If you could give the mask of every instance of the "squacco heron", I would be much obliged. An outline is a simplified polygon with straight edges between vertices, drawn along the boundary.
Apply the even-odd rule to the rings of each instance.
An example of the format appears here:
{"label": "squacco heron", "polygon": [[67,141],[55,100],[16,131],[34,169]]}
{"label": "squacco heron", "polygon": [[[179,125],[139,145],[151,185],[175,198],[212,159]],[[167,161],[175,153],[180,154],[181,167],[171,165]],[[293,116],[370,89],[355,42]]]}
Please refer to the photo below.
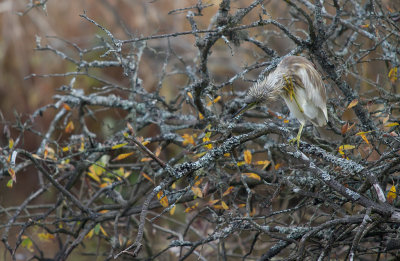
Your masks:
{"label": "squacco heron", "polygon": [[236,115],[254,107],[255,106],[276,99],[279,95],[284,99],[290,111],[298,120],[301,124],[296,138],[289,141],[292,143],[297,142],[298,148],[303,128],[307,120],[316,126],[321,127],[327,124],[328,118],[326,103],[326,92],[324,84],[320,74],[315,68],[312,62],[303,57],[297,56],[289,56],[282,59],[275,70],[266,77],[260,80],[250,87],[245,99],[245,105]]}

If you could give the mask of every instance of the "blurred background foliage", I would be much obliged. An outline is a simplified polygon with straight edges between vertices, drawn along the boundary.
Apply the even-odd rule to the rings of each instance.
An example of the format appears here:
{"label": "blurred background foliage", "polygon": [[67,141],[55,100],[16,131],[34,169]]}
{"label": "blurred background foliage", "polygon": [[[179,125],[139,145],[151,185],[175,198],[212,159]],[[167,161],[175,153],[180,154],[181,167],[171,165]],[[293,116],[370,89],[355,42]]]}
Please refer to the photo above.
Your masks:
{"label": "blurred background foliage", "polygon": [[[53,102],[53,95],[57,93],[57,89],[68,82],[68,77],[26,77],[32,74],[41,75],[62,73],[76,71],[76,66],[66,60],[62,60],[53,53],[49,52],[36,51],[37,36],[41,38],[43,47],[48,43],[72,57],[76,55],[73,46],[60,39],[68,40],[83,49],[92,47],[97,40],[94,34],[105,36],[105,33],[79,16],[85,12],[98,23],[105,26],[116,38],[123,39],[187,31],[192,30],[186,18],[187,11],[178,9],[198,4],[197,0],[142,1],[136,0],[102,0],[48,1],[45,10],[39,6],[27,11],[30,1],[22,0],[5,0],[0,3],[0,107],[2,127],[13,124],[18,117],[25,119],[38,108]],[[185,35],[167,40],[148,41],[140,63],[139,77],[143,80],[143,86],[149,93],[161,88],[160,93],[168,103],[174,100],[178,91],[188,83],[187,75],[173,72],[178,68],[183,69],[197,63],[195,41],[192,35]],[[247,42],[241,43],[240,48],[234,45],[227,46],[226,41],[219,39],[212,49],[212,54],[208,61],[208,67],[215,85],[221,84],[241,71],[247,66],[265,60],[265,54]],[[375,52],[367,53],[368,62],[354,65],[358,75],[348,74],[343,78],[363,95],[364,99],[376,97],[377,93],[371,86],[378,82],[387,90],[396,93],[400,92],[398,81],[392,81],[387,77],[393,65],[379,59],[374,60]],[[18,174],[18,180],[11,189],[6,189],[7,178],[0,181],[0,204],[3,208],[18,205],[29,195],[38,188],[37,176],[30,173],[29,168]],[[97,120],[87,122],[89,129],[99,135],[100,139],[105,141],[125,126],[126,112],[116,109],[96,113]],[[268,46],[280,56],[295,48],[295,44],[280,34],[275,26],[267,25],[260,28],[249,29],[247,33],[261,41],[268,41]],[[275,19],[290,28],[295,35],[303,39],[307,37],[302,30],[307,30],[307,25],[301,21],[287,24],[288,5],[283,1],[266,1],[265,6],[271,19]],[[121,67],[115,68],[96,69],[90,72],[122,87],[130,85]],[[252,70],[244,79],[235,80],[234,86],[225,86],[221,91],[226,94],[224,101],[229,100],[229,94],[245,90],[250,84],[248,78],[256,79],[263,68]],[[201,28],[206,28],[219,8],[220,1],[211,0],[203,3],[209,6],[202,11],[202,16],[196,16],[196,21]],[[342,103],[341,121],[354,121],[355,116],[352,110],[346,110],[346,103],[335,100],[337,89],[329,87],[331,102],[336,105]],[[36,129],[45,133],[56,112],[48,110],[34,122]],[[103,85],[90,77],[78,77],[75,85],[89,93],[95,88]],[[26,150],[36,150],[42,138],[25,131],[23,145]],[[168,222],[172,228],[175,222],[183,221],[185,216],[183,207],[179,206],[173,219],[154,222]],[[150,125],[140,131],[139,136],[151,137],[158,133],[157,126]],[[248,6],[253,1],[241,0],[232,2],[230,9],[234,12]],[[156,248],[161,249],[170,243],[158,237],[155,230],[146,236],[154,236]],[[350,49],[362,44],[364,49],[374,48],[374,42],[365,42],[365,38],[357,38]],[[169,44],[180,55],[171,57],[166,69],[163,67]],[[163,159],[168,159],[180,151],[172,145],[159,156]],[[71,260],[94,260],[91,256],[85,257],[83,248],[71,256]],[[383,1],[386,8],[396,11],[400,9],[397,1]],[[246,24],[254,22],[258,13],[252,11],[241,23]],[[55,191],[50,190],[46,193],[48,202],[42,197],[41,204],[52,203]],[[105,246],[93,241],[87,241],[86,249],[101,248]],[[342,41],[349,36],[345,33],[336,40],[338,49],[343,48]],[[54,241],[44,239],[42,244],[48,244],[48,251],[56,247]],[[367,155],[366,160],[376,160],[379,156],[376,151]],[[198,223],[192,224],[200,230],[207,231],[206,223]],[[368,109],[375,112],[380,106],[364,102]],[[159,87],[159,79],[164,69],[169,73]],[[5,134],[0,139],[2,148],[10,142]],[[89,52],[87,60],[96,59],[100,52]],[[182,112],[191,112],[192,107],[184,103]],[[391,120],[395,119],[399,113],[398,108],[394,108]],[[275,169],[279,169],[279,164],[284,163],[284,159],[276,159]],[[265,155],[254,155],[254,161],[263,160]],[[289,199],[279,206],[283,209],[291,203]],[[335,12],[332,6],[327,6],[327,11],[331,13]],[[62,129],[59,134],[59,140],[65,139]],[[17,134],[11,129],[11,138]],[[248,237],[245,231],[240,237]],[[150,147],[153,152],[156,148],[154,145]],[[197,117],[197,112],[192,111],[193,115]]]}

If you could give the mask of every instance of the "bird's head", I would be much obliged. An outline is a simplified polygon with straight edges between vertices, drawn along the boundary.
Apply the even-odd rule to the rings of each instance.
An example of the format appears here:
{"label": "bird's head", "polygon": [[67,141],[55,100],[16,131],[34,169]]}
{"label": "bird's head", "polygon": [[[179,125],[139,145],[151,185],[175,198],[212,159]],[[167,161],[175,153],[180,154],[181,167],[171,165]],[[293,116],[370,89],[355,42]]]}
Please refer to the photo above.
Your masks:
{"label": "bird's head", "polygon": [[233,116],[235,117],[256,106],[276,99],[278,96],[282,94],[283,90],[282,85],[272,73],[266,78],[261,79],[251,86],[245,97],[244,102],[244,106]]}

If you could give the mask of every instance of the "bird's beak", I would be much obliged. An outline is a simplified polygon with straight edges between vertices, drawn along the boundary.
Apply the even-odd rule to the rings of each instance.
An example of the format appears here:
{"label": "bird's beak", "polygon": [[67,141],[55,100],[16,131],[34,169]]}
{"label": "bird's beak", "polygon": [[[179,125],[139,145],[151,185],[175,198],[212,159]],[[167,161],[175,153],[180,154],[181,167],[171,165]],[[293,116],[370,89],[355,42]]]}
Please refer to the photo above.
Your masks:
{"label": "bird's beak", "polygon": [[253,103],[249,103],[245,105],[236,113],[231,117],[234,118],[243,113],[246,112],[246,111],[251,109],[257,105],[257,103],[255,102],[251,102]]}

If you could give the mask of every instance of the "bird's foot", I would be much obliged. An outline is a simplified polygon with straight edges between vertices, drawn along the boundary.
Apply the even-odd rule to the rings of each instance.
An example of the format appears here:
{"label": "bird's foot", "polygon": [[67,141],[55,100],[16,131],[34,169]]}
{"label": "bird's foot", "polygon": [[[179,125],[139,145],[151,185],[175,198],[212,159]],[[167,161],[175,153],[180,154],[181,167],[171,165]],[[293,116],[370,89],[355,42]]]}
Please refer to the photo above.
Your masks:
{"label": "bird's foot", "polygon": [[297,148],[299,148],[300,137],[297,137],[289,140],[289,144],[294,145],[296,142],[297,144]]}

